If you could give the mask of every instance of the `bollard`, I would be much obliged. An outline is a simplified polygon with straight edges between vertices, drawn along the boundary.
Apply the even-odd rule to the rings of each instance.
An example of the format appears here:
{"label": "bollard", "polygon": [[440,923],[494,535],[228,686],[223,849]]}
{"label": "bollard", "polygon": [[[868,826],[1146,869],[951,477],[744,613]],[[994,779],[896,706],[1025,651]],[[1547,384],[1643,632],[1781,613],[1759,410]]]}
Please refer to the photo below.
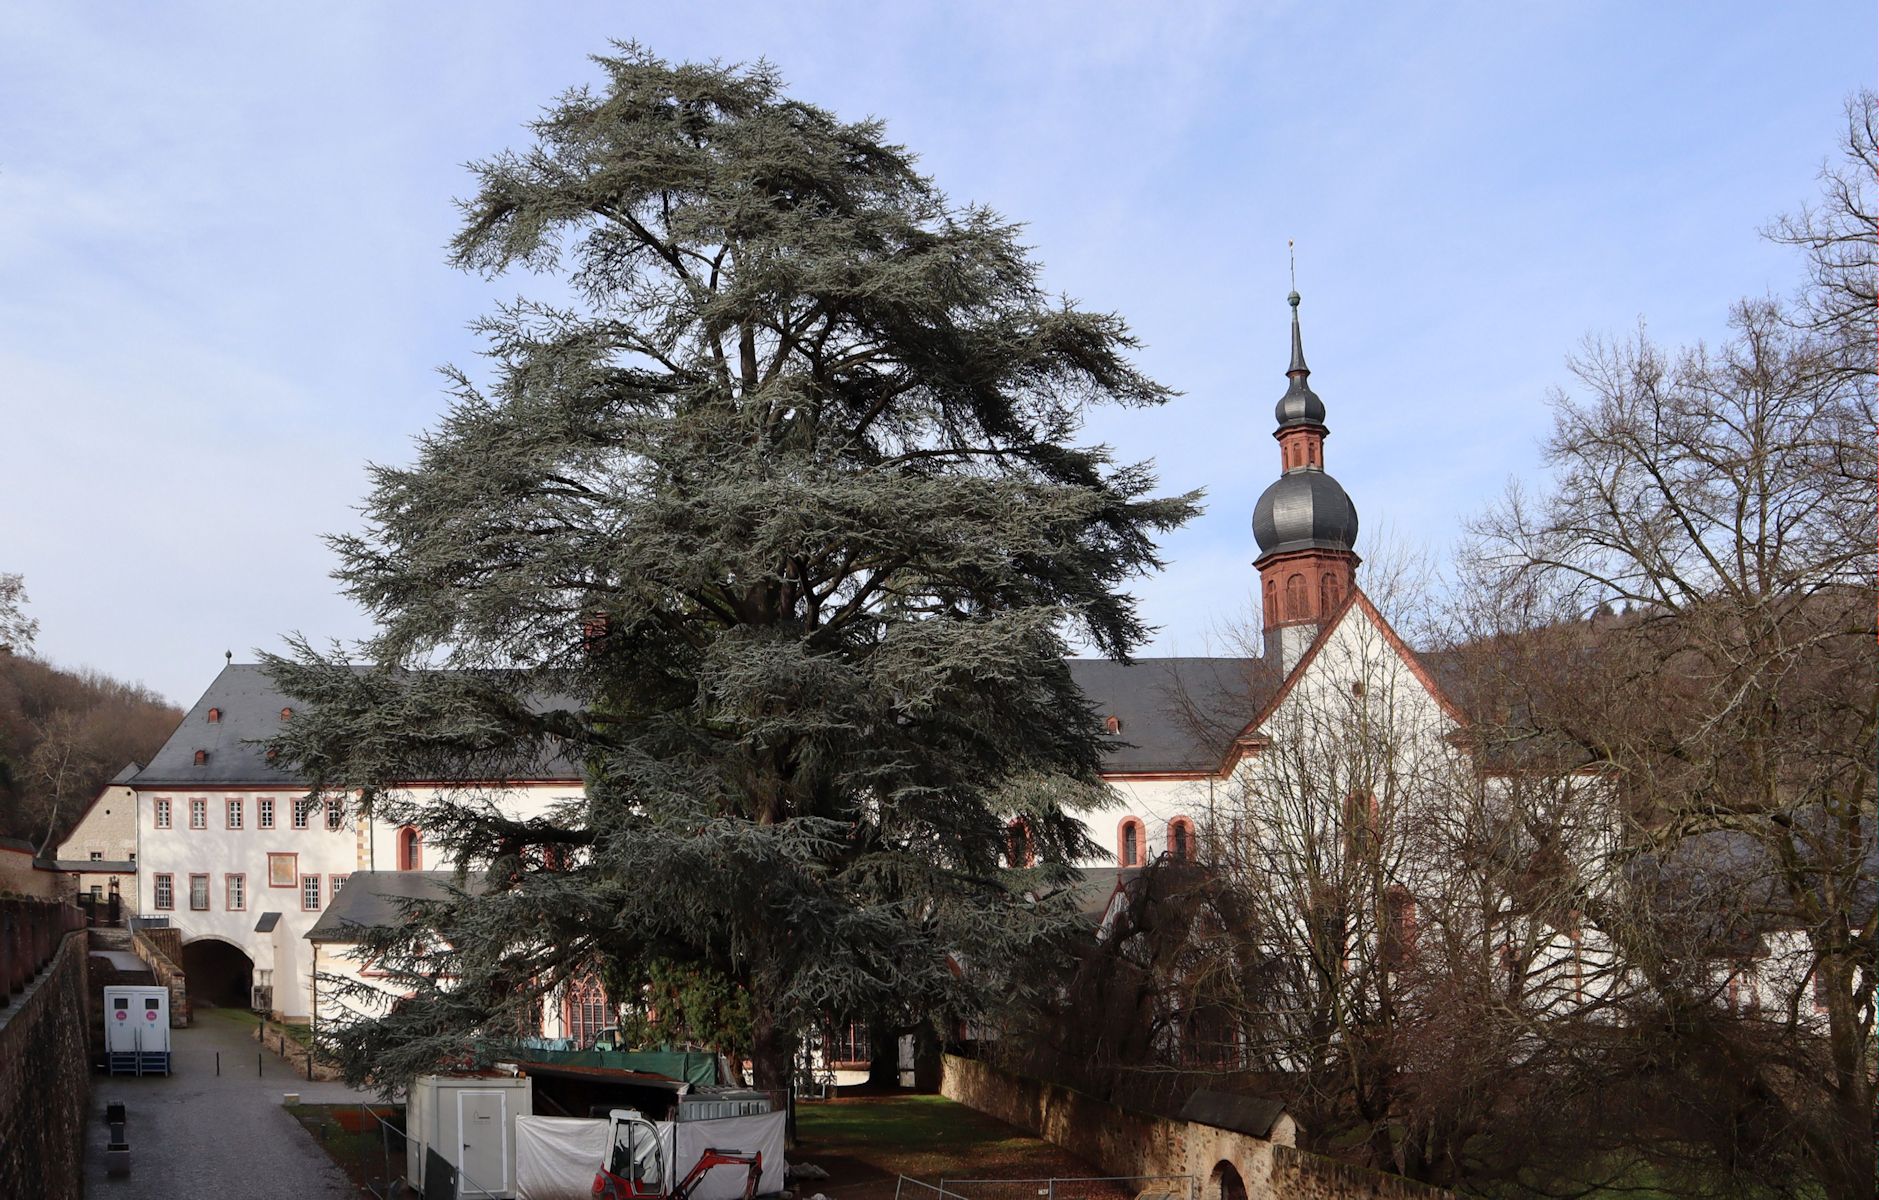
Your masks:
{"label": "bollard", "polygon": [[218,1049],[215,1053],[215,1074],[218,1078],[221,1074],[220,1069],[220,1054]]}

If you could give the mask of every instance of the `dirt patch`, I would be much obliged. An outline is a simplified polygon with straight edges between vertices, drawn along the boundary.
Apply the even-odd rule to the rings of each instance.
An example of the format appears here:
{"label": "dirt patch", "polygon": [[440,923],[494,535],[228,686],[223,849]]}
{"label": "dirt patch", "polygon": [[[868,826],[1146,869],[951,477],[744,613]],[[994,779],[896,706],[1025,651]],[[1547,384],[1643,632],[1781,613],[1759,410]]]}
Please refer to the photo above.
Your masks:
{"label": "dirt patch", "polygon": [[[807,1198],[823,1192],[832,1200],[893,1200],[900,1175],[934,1184],[944,1178],[951,1192],[954,1180],[1007,1181],[958,1187],[971,1200],[1049,1200],[1051,1188],[1008,1181],[1084,1178],[1100,1174],[1091,1165],[1023,1131],[939,1096],[854,1097],[801,1105],[798,1109],[798,1143],[790,1161],[812,1163],[829,1172],[829,1179],[796,1184],[798,1195]],[[1129,1194],[1118,1188],[1081,1186],[1059,1189],[1055,1200],[1125,1200]],[[934,1200],[929,1194],[900,1200]]]}

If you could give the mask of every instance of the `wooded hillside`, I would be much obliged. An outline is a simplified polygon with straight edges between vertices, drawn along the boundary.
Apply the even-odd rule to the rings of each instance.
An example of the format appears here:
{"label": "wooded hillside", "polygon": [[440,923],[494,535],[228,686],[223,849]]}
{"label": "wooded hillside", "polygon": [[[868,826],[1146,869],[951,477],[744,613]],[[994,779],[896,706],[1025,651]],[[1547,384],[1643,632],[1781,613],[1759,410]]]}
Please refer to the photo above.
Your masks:
{"label": "wooded hillside", "polygon": [[181,720],[183,712],[143,686],[128,684],[93,670],[67,671],[35,659],[0,651],[0,835],[26,838],[43,852],[55,850],[101,787],[128,762],[146,762]]}

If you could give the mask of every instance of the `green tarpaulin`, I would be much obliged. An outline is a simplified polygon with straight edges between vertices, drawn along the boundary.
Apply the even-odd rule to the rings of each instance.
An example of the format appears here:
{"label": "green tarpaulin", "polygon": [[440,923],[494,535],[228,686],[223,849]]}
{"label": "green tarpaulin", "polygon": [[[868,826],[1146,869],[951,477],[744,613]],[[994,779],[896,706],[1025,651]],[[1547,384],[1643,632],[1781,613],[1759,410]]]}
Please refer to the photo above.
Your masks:
{"label": "green tarpaulin", "polygon": [[619,1069],[657,1074],[696,1085],[718,1084],[716,1055],[704,1052],[666,1051],[621,1051],[528,1049],[524,1052],[529,1060],[546,1064]]}

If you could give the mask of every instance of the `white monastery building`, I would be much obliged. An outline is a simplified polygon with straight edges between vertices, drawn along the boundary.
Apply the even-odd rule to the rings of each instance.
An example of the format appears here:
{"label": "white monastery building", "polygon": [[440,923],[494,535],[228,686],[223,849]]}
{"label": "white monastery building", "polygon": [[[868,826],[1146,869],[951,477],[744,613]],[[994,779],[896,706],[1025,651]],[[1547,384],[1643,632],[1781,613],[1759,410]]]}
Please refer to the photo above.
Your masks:
{"label": "white monastery building", "polygon": [[[121,773],[62,848],[61,860],[89,855],[111,809],[113,866],[128,866],[135,879],[133,912],[166,920],[181,933],[192,997],[214,1003],[251,1005],[287,1019],[305,1019],[315,1008],[315,951],[321,972],[358,973],[330,932],[342,919],[367,923],[395,911],[395,894],[423,894],[416,879],[401,885],[385,875],[448,869],[427,851],[423,831],[355,815],[346,796],[310,801],[298,781],[271,763],[262,745],[294,717],[293,704],[256,665],[229,664],[211,683],[148,765]],[[1364,644],[1385,645],[1434,710],[1444,708],[1432,680],[1355,586],[1357,513],[1342,487],[1324,469],[1325,407],[1308,385],[1294,292],[1289,384],[1275,411],[1282,473],[1259,499],[1252,519],[1264,607],[1265,651],[1257,657],[1073,660],[1071,670],[1113,739],[1105,774],[1117,793],[1116,807],[1088,815],[1092,836],[1111,856],[1084,864],[1099,902],[1123,874],[1162,855],[1194,858],[1217,799],[1244,758],[1263,742],[1262,725],[1315,669],[1350,671]],[[515,782],[508,797],[519,815],[532,815],[581,794],[579,771],[570,767],[552,777]],[[371,895],[347,895],[355,875],[370,880]]]}
{"label": "white monastery building", "polygon": [[[1281,473],[1259,499],[1252,517],[1265,631],[1261,654],[1247,657],[1073,660],[1072,672],[1114,741],[1104,770],[1118,803],[1085,818],[1108,856],[1085,864],[1089,910],[1099,915],[1130,872],[1161,856],[1195,858],[1204,834],[1228,828],[1221,807],[1253,786],[1312,713],[1381,712],[1419,743],[1444,746],[1463,720],[1436,681],[1356,585],[1358,514],[1325,465],[1325,405],[1309,388],[1294,292],[1288,387],[1275,408]],[[421,831],[355,815],[346,796],[311,802],[299,782],[275,767],[263,745],[294,717],[293,705],[256,666],[230,664],[214,679],[149,765],[120,774],[61,850],[61,860],[103,856],[134,879],[134,912],[167,920],[181,935],[192,1000],[254,1007],[288,1019],[331,1016],[316,993],[318,973],[370,979],[370,963],[352,961],[344,928],[396,919],[398,896],[422,896],[451,864],[436,861]],[[523,817],[581,795],[578,769],[555,765],[509,789],[506,801]],[[543,1033],[584,1042],[610,1020],[597,994],[568,996],[548,1013]],[[1014,829],[1013,856],[1024,854],[1022,830]],[[410,781],[411,788],[446,786],[436,781]]]}

